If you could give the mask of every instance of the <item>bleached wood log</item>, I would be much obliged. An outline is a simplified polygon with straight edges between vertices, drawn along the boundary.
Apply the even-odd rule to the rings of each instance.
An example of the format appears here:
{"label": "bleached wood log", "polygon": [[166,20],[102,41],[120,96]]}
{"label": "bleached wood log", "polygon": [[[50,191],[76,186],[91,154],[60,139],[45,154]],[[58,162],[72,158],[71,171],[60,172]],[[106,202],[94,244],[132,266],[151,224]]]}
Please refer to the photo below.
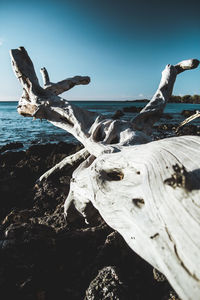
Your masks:
{"label": "bleached wood log", "polygon": [[76,153],[66,157],[60,162],[53,167],[47,171],[41,176],[40,175],[39,181],[41,182],[46,179],[54,173],[61,170],[67,166],[70,167],[74,166],[74,165],[79,163],[82,160],[86,160],[89,155],[88,151],[85,149],[81,149],[80,151],[76,152]]}
{"label": "bleached wood log", "polygon": [[[63,91],[63,85],[68,89],[70,83],[66,81],[54,85],[50,81],[47,71],[43,70],[44,89],[40,86],[31,60],[23,47],[11,51],[12,62],[14,71],[23,86],[23,95],[19,102],[18,112],[23,115],[46,119],[53,124],[70,132],[82,143],[90,155],[73,173],[69,195],[65,203],[65,213],[68,218],[71,205],[75,205],[76,209],[88,220],[93,211],[87,209],[90,201],[109,225],[120,232],[132,249],[165,275],[182,299],[198,299],[200,291],[199,281],[200,277],[199,268],[200,260],[199,253],[200,241],[199,236],[200,208],[199,197],[199,162],[199,146],[200,142],[199,137],[181,137],[152,142],[150,137],[146,133],[150,132],[153,124],[160,116],[171,94],[177,74],[198,66],[199,60],[192,60],[184,61],[175,66],[167,65],[163,72],[160,84],[153,98],[132,122],[106,119],[99,114],[86,111],[59,97],[58,94]],[[69,158],[57,165],[56,170],[63,166]],[[75,156],[69,160],[76,161]],[[46,174],[52,174],[53,169]]]}
{"label": "bleached wood log", "polygon": [[[90,199],[107,223],[121,234],[132,249],[139,255],[164,274],[180,297],[189,300],[199,299],[200,291],[200,239],[199,235],[200,223],[200,157],[199,153],[200,145],[200,137],[190,136],[184,136],[157,141],[142,145],[125,147],[118,153],[104,154],[99,157],[87,168],[82,168],[82,172],[76,171],[73,177],[72,188],[70,195],[71,200],[75,200],[75,205],[81,214],[87,218],[86,208]],[[68,200],[65,204],[65,214],[70,206]]]}

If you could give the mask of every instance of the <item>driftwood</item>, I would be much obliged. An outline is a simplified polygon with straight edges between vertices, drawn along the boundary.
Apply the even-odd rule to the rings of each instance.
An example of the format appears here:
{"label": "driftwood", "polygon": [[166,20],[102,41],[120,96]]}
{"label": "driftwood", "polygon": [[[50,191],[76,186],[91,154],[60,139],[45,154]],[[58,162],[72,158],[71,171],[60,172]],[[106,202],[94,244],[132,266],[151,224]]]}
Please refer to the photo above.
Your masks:
{"label": "driftwood", "polygon": [[197,118],[199,118],[200,117],[200,113],[197,109],[196,113],[187,118],[179,124],[179,125],[176,130],[177,133],[180,129],[181,128],[185,125],[189,123]]}
{"label": "driftwood", "polygon": [[200,157],[199,152],[200,138],[193,136],[176,137],[155,141],[151,141],[150,133],[153,125],[160,117],[171,94],[176,77],[181,72],[195,68],[199,65],[199,61],[195,59],[187,60],[175,65],[167,65],[163,72],[160,84],[153,98],[135,118],[129,121],[107,119],[96,113],[86,111],[63,99],[57,95],[79,84],[89,84],[89,77],[83,77],[79,76],[67,79],[57,83],[51,83],[46,69],[42,69],[44,88],[40,86],[31,61],[25,49],[21,47],[11,51],[13,69],[23,88],[23,95],[19,101],[18,112],[22,115],[42,119],[46,119],[55,125],[73,134],[83,145],[84,149],[67,158],[39,178],[42,180],[64,166],[84,160],[74,172],[71,182],[70,191],[65,203],[65,214],[68,219],[71,210],[69,209],[73,204],[88,222],[95,209],[88,204],[92,203],[107,223],[121,234],[132,249],[166,276],[168,280],[182,299],[200,299],[200,240],[199,236],[200,224]]}

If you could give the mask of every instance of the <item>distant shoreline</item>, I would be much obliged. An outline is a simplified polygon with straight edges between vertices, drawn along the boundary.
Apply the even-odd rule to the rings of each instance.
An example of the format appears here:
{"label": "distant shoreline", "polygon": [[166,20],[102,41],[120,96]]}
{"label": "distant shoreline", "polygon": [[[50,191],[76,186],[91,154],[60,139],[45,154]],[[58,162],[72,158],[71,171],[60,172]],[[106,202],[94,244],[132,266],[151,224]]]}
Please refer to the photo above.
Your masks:
{"label": "distant shoreline", "polygon": [[[200,104],[200,95],[190,95],[178,96],[172,95],[169,100],[168,103],[175,103],[196,104]],[[68,100],[66,101],[73,102],[125,102],[123,103],[131,102],[135,103],[142,102],[147,103],[151,100],[149,99],[135,99],[131,100]],[[17,100],[15,101],[0,101],[0,103],[16,103],[19,101]]]}
{"label": "distant shoreline", "polygon": [[[191,104],[200,104],[200,95],[190,95],[178,96],[172,95],[168,101],[167,103],[178,103],[182,104],[180,103]],[[134,100],[127,100],[124,102],[148,102],[151,100],[145,99],[138,99]]]}

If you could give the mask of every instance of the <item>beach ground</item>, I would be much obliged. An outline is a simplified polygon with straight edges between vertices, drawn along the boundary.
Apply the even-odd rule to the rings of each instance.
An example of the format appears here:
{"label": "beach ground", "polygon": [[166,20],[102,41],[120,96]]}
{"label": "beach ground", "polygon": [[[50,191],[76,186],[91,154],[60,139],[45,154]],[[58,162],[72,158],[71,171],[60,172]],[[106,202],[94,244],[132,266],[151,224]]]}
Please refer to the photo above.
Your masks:
{"label": "beach ground", "polygon": [[[25,151],[5,151],[0,154],[0,188],[1,202],[0,219],[1,223],[0,230],[0,289],[2,299],[41,300],[47,299],[94,300],[116,299],[125,300],[141,300],[152,299],[156,300],[177,299],[175,294],[166,280],[147,263],[131,250],[120,235],[106,224],[98,214],[89,226],[75,211],[74,218],[67,225],[63,213],[63,205],[69,191],[70,180],[74,167],[67,171],[64,169],[38,185],[37,179],[46,171],[68,155],[77,151],[81,146],[62,142],[57,144],[34,145]],[[156,127],[158,134],[154,137],[156,139],[171,135],[175,135],[173,126],[168,125]],[[193,134],[200,135],[199,126],[189,125],[184,127],[179,134]]]}

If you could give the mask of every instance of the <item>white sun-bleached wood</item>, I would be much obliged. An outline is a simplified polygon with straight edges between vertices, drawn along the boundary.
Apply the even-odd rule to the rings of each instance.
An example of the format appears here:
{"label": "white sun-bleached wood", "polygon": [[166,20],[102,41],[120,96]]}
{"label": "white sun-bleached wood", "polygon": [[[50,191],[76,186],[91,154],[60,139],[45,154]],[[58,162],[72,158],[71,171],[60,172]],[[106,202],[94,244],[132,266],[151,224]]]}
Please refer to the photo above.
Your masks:
{"label": "white sun-bleached wood", "polygon": [[86,160],[89,155],[89,153],[85,148],[77,152],[76,153],[66,157],[60,162],[53,167],[42,175],[39,179],[40,182],[46,179],[56,171],[61,170],[68,165],[70,167],[82,160]]}
{"label": "white sun-bleached wood", "polygon": [[167,101],[171,95],[173,87],[177,74],[197,67],[199,63],[197,59],[186,60],[174,66],[168,64],[162,73],[161,82],[153,98],[133,120],[129,121],[106,119],[99,114],[86,111],[59,97],[59,94],[78,84],[89,84],[89,78],[80,76],[62,81],[55,84],[50,82],[46,69],[42,69],[44,88],[40,86],[31,61],[25,49],[21,47],[11,51],[12,62],[14,71],[23,87],[23,94],[19,102],[18,111],[22,115],[46,119],[55,125],[70,132],[84,145],[85,149],[63,161],[39,179],[47,178],[54,171],[68,164],[76,163],[82,158],[86,158],[73,173],[69,194],[65,203],[65,213],[68,218],[70,205],[74,205],[81,214],[88,220],[94,211],[86,209],[91,202],[108,224],[120,232],[131,248],[165,275],[173,287],[182,299],[198,299],[200,292],[200,250],[200,240],[199,235],[200,223],[199,200],[200,196],[199,173],[200,160],[199,155],[200,138],[191,136],[171,138],[152,142],[149,134],[154,123],[160,118]]}
{"label": "white sun-bleached wood", "polygon": [[178,132],[180,128],[189,123],[197,118],[199,118],[200,117],[200,113],[198,110],[195,112],[196,113],[190,116],[180,123],[176,130],[176,132]]}
{"label": "white sun-bleached wood", "polygon": [[[81,187],[87,186],[86,202],[90,199],[108,224],[122,235],[130,247],[139,255],[164,274],[179,295],[181,299],[199,299],[200,291],[200,240],[199,236],[200,216],[200,137],[187,136],[171,138],[153,142],[143,145],[125,147],[118,153],[104,154],[97,158],[91,166],[82,173],[75,173],[75,181],[73,181],[73,189],[76,201],[76,207],[83,207],[83,198],[81,198]],[[179,167],[180,172],[175,172],[173,166]],[[81,202],[78,206],[77,201]]]}

